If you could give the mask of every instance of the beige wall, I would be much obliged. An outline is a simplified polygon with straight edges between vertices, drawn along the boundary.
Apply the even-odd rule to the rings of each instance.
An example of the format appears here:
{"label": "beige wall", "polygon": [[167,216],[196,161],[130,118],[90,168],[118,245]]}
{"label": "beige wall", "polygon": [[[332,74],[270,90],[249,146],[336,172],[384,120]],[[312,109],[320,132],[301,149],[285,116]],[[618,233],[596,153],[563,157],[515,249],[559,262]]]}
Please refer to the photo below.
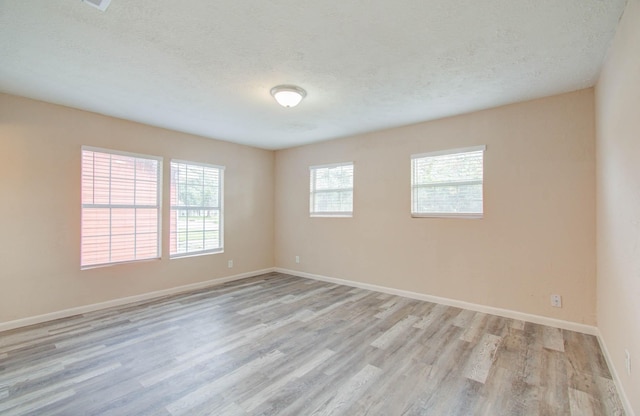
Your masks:
{"label": "beige wall", "polygon": [[[275,152],[276,213],[274,226],[274,152],[201,138],[8,95],[0,95],[0,192],[4,201],[0,206],[0,218],[5,218],[0,239],[1,270],[0,322],[22,318],[276,266],[310,273],[362,282],[588,324],[595,325],[595,242],[593,90],[588,90],[371,134]],[[168,184],[168,161],[173,158],[225,165],[225,254],[153,261],[79,271],[79,177],[81,144],[165,157],[164,182]],[[485,218],[481,220],[412,219],[409,214],[409,154],[480,144],[486,144],[485,169]],[[308,165],[355,161],[355,217],[350,219],[308,218]],[[168,253],[168,193],[165,186],[163,209],[163,253]],[[565,306],[560,310],[549,306],[549,294],[562,293]],[[227,259],[234,259],[235,269],[226,268]],[[296,255],[302,256],[300,265],[293,262]],[[274,264],[274,227],[276,256]]]}
{"label": "beige wall", "polygon": [[[636,413],[640,415],[640,1],[630,0],[625,11],[596,88],[597,154],[597,267],[598,282],[597,291],[599,328],[615,369]],[[631,352],[631,376],[626,373],[624,354],[625,348]]]}
{"label": "beige wall", "polygon": [[[0,322],[7,321],[242,273],[273,267],[273,234],[274,156],[273,152],[179,133],[27,99],[1,94],[0,99],[0,269]],[[80,271],[80,166],[82,145],[87,145],[164,157],[163,216],[163,259]],[[225,165],[225,253],[172,260],[168,260],[169,164],[171,158]],[[227,269],[227,259],[234,259],[234,269]]]}
{"label": "beige wall", "polygon": [[[595,324],[595,167],[594,98],[592,88],[581,91],[460,116],[338,140],[276,151],[276,265],[281,268],[399,289],[591,325]],[[487,145],[485,156],[485,217],[479,220],[410,218],[410,154],[483,144]],[[309,218],[309,165],[354,161],[354,218]],[[562,310],[550,307],[551,293],[562,294],[564,303]],[[301,256],[300,264],[295,263],[295,255]]]}

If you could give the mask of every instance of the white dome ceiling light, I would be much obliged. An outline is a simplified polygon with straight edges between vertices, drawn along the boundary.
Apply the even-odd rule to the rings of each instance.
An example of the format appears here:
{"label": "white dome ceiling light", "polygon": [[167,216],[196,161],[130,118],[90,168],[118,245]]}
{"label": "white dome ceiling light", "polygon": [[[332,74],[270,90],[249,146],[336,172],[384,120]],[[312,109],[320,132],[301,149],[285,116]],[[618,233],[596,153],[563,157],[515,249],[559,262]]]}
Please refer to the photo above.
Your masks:
{"label": "white dome ceiling light", "polygon": [[292,85],[279,85],[272,88],[270,92],[271,94],[280,105],[287,108],[294,107],[298,105],[306,95],[306,91],[299,87]]}

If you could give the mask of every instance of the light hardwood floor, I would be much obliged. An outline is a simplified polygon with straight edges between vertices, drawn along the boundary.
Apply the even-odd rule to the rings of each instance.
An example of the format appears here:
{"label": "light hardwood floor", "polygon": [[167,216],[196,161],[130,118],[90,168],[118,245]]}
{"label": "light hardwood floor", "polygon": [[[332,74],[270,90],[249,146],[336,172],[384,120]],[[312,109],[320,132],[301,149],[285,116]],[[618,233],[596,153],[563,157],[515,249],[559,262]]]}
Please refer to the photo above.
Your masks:
{"label": "light hardwood floor", "polygon": [[194,292],[96,312],[17,330],[0,333],[0,415],[479,415],[620,415],[625,414],[595,336],[359,289],[273,273]]}

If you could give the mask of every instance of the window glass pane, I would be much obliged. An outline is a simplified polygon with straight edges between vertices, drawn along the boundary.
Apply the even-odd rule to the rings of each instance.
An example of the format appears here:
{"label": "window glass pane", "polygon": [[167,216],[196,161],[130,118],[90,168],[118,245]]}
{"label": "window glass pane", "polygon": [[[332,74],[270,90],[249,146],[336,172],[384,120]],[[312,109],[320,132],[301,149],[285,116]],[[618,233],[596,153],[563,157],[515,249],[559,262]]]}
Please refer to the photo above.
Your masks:
{"label": "window glass pane", "polygon": [[136,250],[136,258],[148,258],[152,257],[157,254],[158,234],[155,232],[148,233],[138,233],[136,236],[136,242],[135,246]]}
{"label": "window glass pane", "polygon": [[158,210],[151,208],[138,208],[135,213],[136,231],[138,233],[157,233],[158,227]]}
{"label": "window glass pane", "polygon": [[124,234],[131,235],[135,234],[135,209],[125,208],[112,208],[111,211],[111,235],[120,235]]}
{"label": "window glass pane", "polygon": [[120,262],[129,261],[135,259],[135,243],[134,245],[135,236],[132,234],[127,234],[123,235],[111,235],[111,262]]}
{"label": "window glass pane", "polygon": [[135,158],[131,157],[113,154],[111,156],[111,171],[109,176],[113,179],[122,179],[130,181],[135,179]]}
{"label": "window glass pane", "polygon": [[186,250],[188,252],[195,252],[202,251],[204,248],[202,236],[202,231],[197,232],[190,232],[187,237],[187,241]]}
{"label": "window glass pane", "polygon": [[215,210],[206,210],[208,211],[204,211],[205,215],[204,222],[204,230],[209,230],[207,231],[215,230],[219,230],[219,211]]}
{"label": "window glass pane", "polygon": [[155,182],[144,180],[139,180],[136,182],[135,197],[135,203],[138,205],[155,205],[157,201],[158,197],[158,192],[157,183]]}
{"label": "window glass pane", "polygon": [[311,214],[331,215],[351,215],[353,210],[353,163],[339,165],[310,167],[310,187],[311,191],[310,200],[310,210]]}
{"label": "window glass pane", "polygon": [[110,210],[99,208],[84,208],[82,214],[82,225],[83,237],[108,236],[110,233]]}
{"label": "window glass pane", "polygon": [[319,168],[314,171],[315,177],[315,190],[329,189],[329,170],[326,168]]}
{"label": "window glass pane", "polygon": [[204,172],[203,187],[203,205],[207,207],[212,207],[219,208],[219,178],[218,171],[211,170]]}
{"label": "window glass pane", "polygon": [[155,160],[141,159],[139,158],[135,160],[136,172],[136,179],[139,181],[144,181],[156,183],[158,174],[158,164]]}
{"label": "window glass pane", "polygon": [[128,180],[117,178],[111,178],[111,204],[120,205],[133,205],[135,193],[134,194],[135,186],[135,182],[132,180]]}
{"label": "window glass pane", "polygon": [[109,204],[111,201],[111,197],[110,193],[111,183],[109,176],[102,177],[98,176],[94,176],[93,178],[89,177],[89,180],[93,179],[93,204]]}
{"label": "window glass pane", "polygon": [[219,248],[219,232],[217,231],[205,231],[204,234],[204,240],[205,248],[206,250],[210,250]]}
{"label": "window glass pane", "polygon": [[482,213],[482,185],[476,185],[448,186],[420,187],[414,189],[414,200],[417,204],[414,208],[414,212],[435,213]]}
{"label": "window glass pane", "polygon": [[184,232],[179,232],[175,233],[176,244],[175,251],[172,253],[186,253],[187,238],[187,234],[186,231],[182,231]]}
{"label": "window glass pane", "polygon": [[475,150],[463,151],[446,154],[440,154],[432,156],[414,157],[412,161],[412,214],[483,214],[483,162],[484,150]]}
{"label": "window glass pane", "polygon": [[110,155],[105,153],[88,152],[93,155],[93,171],[88,173],[87,178],[93,182],[94,204],[110,204],[110,180],[111,162]]}
{"label": "window glass pane", "polygon": [[352,191],[334,191],[332,192],[316,192],[314,212],[347,212],[351,210],[352,204]]}
{"label": "window glass pane", "polygon": [[222,168],[218,167],[183,162],[171,161],[171,193],[172,215],[170,224],[171,228],[170,232],[171,240],[170,247],[172,256],[179,255],[204,253],[222,250],[221,226],[221,198]]}
{"label": "window glass pane", "polygon": [[84,148],[82,152],[82,182],[81,266],[83,267],[159,257],[158,225],[160,212],[159,190],[160,178],[160,161],[154,158],[91,150]]}
{"label": "window glass pane", "polygon": [[89,237],[83,236],[81,248],[81,255],[84,266],[103,264],[110,262],[110,238],[107,234],[106,236]]}
{"label": "window glass pane", "polygon": [[456,154],[414,159],[416,184],[439,183],[461,182],[477,180],[482,180],[483,173],[482,152],[460,153]]}

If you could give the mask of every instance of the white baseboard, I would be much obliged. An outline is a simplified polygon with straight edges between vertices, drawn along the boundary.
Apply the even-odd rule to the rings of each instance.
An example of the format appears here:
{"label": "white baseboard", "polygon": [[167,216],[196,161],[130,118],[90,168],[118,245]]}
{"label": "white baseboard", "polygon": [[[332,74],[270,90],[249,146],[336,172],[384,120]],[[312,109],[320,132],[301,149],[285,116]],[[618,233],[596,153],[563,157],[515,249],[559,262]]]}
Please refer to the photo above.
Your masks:
{"label": "white baseboard", "polygon": [[0,323],[0,332],[54,320],[113,307],[152,299],[218,285],[228,282],[256,276],[275,271],[274,267],[265,269],[228,276],[176,287],[141,294],[107,301],[94,304],[86,305],[49,313]]}
{"label": "white baseboard", "polygon": [[275,268],[277,272],[343,285],[365,289],[435,303],[481,312],[524,321],[578,332],[595,336],[599,335],[597,327],[583,324],[515,311],[441,297],[376,285],[330,277],[292,270],[280,268]]}
{"label": "white baseboard", "polygon": [[627,416],[636,416],[632,408],[629,400],[622,387],[622,384],[615,366],[614,366],[608,349],[600,332],[597,337],[601,349],[605,358],[605,360],[611,373],[613,380]]}

